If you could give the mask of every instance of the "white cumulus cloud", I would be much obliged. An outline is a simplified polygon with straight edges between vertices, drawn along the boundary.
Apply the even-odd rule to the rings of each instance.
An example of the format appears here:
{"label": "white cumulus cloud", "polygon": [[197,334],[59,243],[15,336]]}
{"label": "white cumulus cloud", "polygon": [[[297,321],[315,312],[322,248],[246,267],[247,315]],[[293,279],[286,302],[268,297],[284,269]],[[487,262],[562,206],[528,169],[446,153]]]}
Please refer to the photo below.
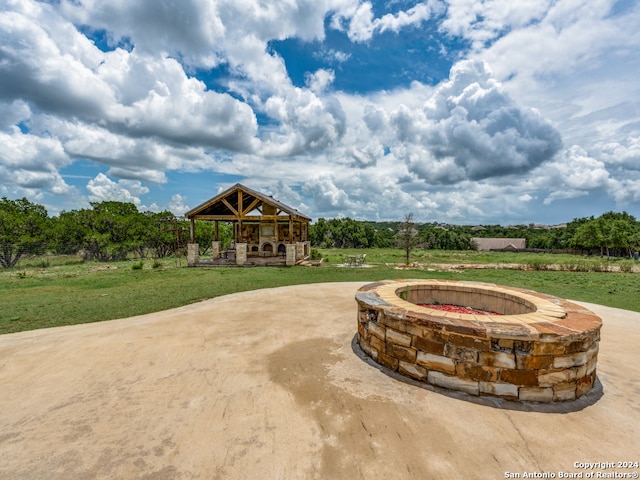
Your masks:
{"label": "white cumulus cloud", "polygon": [[115,182],[105,175],[101,173],[87,183],[86,188],[89,192],[89,201],[94,202],[111,201],[130,202],[139,207],[142,203],[140,196],[148,193],[149,189],[141,184],[139,181],[121,180]]}
{"label": "white cumulus cloud", "polygon": [[391,120],[398,138],[403,144],[399,156],[405,159],[411,170],[426,181],[434,183],[454,183],[464,179],[478,180],[486,178],[525,173],[550,160],[561,148],[561,135],[536,110],[522,107],[515,103],[493,77],[487,65],[483,62],[463,61],[454,66],[451,71],[450,79],[439,86],[423,109],[412,109],[403,105],[391,114]]}

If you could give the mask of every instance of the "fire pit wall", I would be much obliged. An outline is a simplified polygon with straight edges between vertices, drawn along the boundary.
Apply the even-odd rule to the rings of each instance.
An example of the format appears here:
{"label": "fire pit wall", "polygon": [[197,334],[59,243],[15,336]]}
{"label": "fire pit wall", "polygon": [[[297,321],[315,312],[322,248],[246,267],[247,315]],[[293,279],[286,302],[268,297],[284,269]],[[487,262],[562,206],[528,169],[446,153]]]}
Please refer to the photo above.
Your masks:
{"label": "fire pit wall", "polygon": [[[483,395],[523,401],[550,402],[571,401],[584,395],[594,386],[601,319],[587,309],[565,300],[531,291],[483,283],[428,280],[386,281],[369,284],[359,289],[355,295],[358,306],[358,343],[363,351],[377,363],[403,375],[425,383],[474,395]],[[501,315],[486,315],[446,312],[416,304],[456,304]]]}

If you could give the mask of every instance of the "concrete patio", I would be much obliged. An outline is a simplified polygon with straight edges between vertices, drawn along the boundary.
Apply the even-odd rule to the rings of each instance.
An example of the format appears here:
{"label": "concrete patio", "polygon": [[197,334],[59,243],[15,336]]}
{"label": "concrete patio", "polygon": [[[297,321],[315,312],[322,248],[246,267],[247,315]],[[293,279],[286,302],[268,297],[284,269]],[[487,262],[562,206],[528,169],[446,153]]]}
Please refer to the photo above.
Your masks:
{"label": "concrete patio", "polygon": [[584,463],[640,461],[640,361],[640,313],[584,304],[603,319],[598,367],[599,389],[575,402],[553,406],[481,399],[411,384],[367,362],[353,345],[356,328],[355,291],[364,283],[339,283],[296,286],[274,289],[235,294],[163,312],[121,320],[4,335],[0,341],[0,478],[11,480],[154,479],[335,479],[374,478],[413,479],[477,479],[522,478],[523,473],[575,472],[634,473],[640,468],[585,468]]}

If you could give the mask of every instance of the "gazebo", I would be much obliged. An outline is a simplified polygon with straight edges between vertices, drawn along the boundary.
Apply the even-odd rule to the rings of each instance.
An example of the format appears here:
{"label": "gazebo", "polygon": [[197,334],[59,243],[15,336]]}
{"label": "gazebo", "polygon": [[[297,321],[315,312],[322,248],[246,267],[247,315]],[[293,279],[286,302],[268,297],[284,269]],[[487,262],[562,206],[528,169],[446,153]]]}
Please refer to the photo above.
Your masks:
{"label": "gazebo", "polygon": [[[310,256],[309,228],[310,218],[270,196],[258,192],[239,183],[186,213],[185,217],[190,220],[190,243],[188,247],[188,266],[225,265],[294,265]],[[199,246],[195,241],[195,220],[215,221],[212,259],[199,259]],[[229,249],[222,250],[219,235],[219,222],[233,223],[233,240]]]}

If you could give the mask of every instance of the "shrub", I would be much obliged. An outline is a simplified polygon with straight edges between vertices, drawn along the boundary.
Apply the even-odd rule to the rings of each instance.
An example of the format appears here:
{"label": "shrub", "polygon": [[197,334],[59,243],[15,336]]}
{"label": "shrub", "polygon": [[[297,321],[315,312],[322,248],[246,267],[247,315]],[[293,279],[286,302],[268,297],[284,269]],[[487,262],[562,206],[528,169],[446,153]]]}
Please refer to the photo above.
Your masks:
{"label": "shrub", "polygon": [[47,259],[41,259],[37,264],[38,267],[44,269],[50,267],[50,261]]}
{"label": "shrub", "polygon": [[139,262],[133,264],[132,266],[132,270],[139,270],[143,269],[144,263],[143,261],[139,261]]}
{"label": "shrub", "polygon": [[312,248],[310,254],[312,260],[318,260],[323,258],[321,253],[316,248]]}
{"label": "shrub", "polygon": [[609,271],[609,262],[605,260],[598,260],[600,261],[595,261],[593,265],[593,271],[600,272],[605,272]]}
{"label": "shrub", "polygon": [[581,259],[580,261],[576,263],[576,271],[584,272],[588,272],[592,270],[592,266],[593,264],[590,260]]}
{"label": "shrub", "polygon": [[634,266],[634,262],[630,260],[624,260],[620,262],[619,267],[620,271],[622,272],[629,273],[633,271]]}
{"label": "shrub", "polygon": [[534,270],[538,271],[542,270],[546,270],[550,268],[548,262],[543,259],[532,259],[527,261],[528,266]]}
{"label": "shrub", "polygon": [[578,271],[578,264],[576,263],[567,262],[563,262],[559,264],[559,269],[562,271]]}

